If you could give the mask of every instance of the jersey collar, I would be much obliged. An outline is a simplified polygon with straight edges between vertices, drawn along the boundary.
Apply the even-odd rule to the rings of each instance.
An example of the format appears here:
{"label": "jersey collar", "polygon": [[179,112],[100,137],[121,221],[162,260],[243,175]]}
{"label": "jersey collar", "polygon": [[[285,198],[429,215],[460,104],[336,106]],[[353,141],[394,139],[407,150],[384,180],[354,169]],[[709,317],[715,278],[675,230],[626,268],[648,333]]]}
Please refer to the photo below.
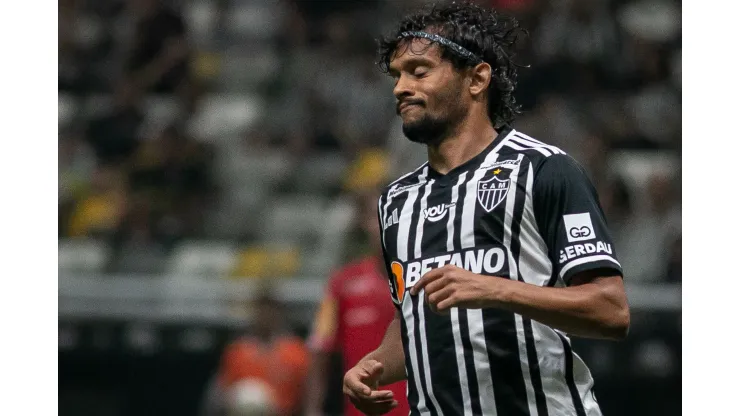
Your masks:
{"label": "jersey collar", "polygon": [[495,129],[498,133],[496,137],[485,149],[475,156],[462,164],[456,167],[446,174],[444,175],[434,170],[428,163],[428,178],[431,179],[440,180],[448,178],[456,177],[461,173],[468,170],[473,166],[480,165],[491,150],[492,150],[506,138],[511,133],[512,129],[508,124]]}

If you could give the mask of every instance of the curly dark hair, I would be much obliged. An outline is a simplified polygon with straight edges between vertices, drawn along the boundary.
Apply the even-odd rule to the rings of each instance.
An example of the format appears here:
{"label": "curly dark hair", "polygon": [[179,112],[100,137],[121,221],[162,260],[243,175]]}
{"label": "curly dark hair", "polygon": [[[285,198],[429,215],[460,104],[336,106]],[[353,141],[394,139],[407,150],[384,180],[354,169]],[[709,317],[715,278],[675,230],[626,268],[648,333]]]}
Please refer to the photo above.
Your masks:
{"label": "curly dark hair", "polygon": [[[400,34],[407,31],[430,31],[464,47],[490,65],[493,73],[488,96],[488,114],[495,126],[512,122],[521,111],[513,95],[517,82],[517,68],[521,66],[513,61],[514,47],[520,35],[528,35],[527,31],[521,27],[516,19],[499,14],[494,10],[466,2],[461,4],[435,5],[416,13],[411,14],[403,18],[394,32],[389,36],[378,39],[378,49],[379,59],[377,63],[383,73],[388,73],[390,62],[399,44],[404,39],[399,39]],[[450,61],[455,69],[460,69],[475,66],[479,61],[459,55],[443,45],[438,45],[442,50],[442,58]]]}

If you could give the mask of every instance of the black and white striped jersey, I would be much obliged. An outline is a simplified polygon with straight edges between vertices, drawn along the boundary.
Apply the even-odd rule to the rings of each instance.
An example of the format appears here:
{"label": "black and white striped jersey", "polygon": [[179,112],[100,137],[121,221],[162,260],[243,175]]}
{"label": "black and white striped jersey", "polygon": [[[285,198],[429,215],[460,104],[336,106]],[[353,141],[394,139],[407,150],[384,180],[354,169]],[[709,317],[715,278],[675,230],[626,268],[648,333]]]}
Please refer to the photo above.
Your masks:
{"label": "black and white striped jersey", "polygon": [[448,315],[432,314],[422,294],[411,296],[408,290],[429,270],[449,263],[480,274],[517,280],[539,286],[563,287],[577,273],[594,268],[607,268],[622,274],[595,190],[581,167],[561,150],[506,127],[482,153],[445,175],[438,174],[426,163],[390,184],[378,201],[384,253],[393,300],[402,314],[402,333],[408,380],[408,398],[414,415],[489,415],[512,416],[601,415],[592,390],[593,380],[584,362],[572,351],[569,339],[563,332],[513,313],[496,309],[452,309]]}

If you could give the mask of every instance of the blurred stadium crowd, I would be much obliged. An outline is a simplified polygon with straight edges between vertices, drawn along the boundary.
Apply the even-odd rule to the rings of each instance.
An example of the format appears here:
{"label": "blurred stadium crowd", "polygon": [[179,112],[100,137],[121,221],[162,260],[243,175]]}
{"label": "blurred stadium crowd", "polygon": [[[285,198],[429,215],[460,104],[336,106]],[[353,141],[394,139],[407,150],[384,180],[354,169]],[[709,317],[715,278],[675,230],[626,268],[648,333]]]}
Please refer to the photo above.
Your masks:
{"label": "blurred stadium crowd", "polygon": [[[164,272],[242,276],[324,275],[343,259],[339,247],[352,242],[352,208],[347,198],[352,192],[383,184],[426,160],[424,148],[407,142],[400,131],[389,80],[374,66],[375,37],[387,30],[403,11],[424,1],[329,1],[189,0],[184,2],[60,0],[59,25],[59,208],[60,268],[78,271],[158,274]],[[493,6],[519,16],[532,35],[523,41],[518,61],[532,68],[521,70],[518,99],[526,110],[514,127],[561,147],[583,163],[596,183],[630,281],[680,281],[680,180],[681,60],[680,3],[676,1],[488,0]]]}
{"label": "blurred stadium crowd", "polygon": [[[428,3],[423,0],[59,0],[59,281],[66,276],[187,276],[197,278],[326,278],[334,268],[366,250],[354,211],[356,195],[372,192],[426,160],[426,150],[404,138],[395,111],[392,83],[375,65],[375,37],[388,31],[406,10]],[[681,6],[678,0],[479,0],[518,17],[531,34],[523,40],[517,59],[522,65],[516,97],[525,110],[513,127],[564,149],[584,165],[597,188],[627,277],[626,285],[681,282]],[[634,312],[634,332],[649,336],[628,349],[593,342],[586,358],[599,381],[602,406],[619,405],[624,390],[635,403],[654,399],[654,389],[667,388],[666,399],[628,414],[674,414],[664,406],[680,373],[680,337],[675,339],[676,316]],[[627,373],[647,379],[642,397]],[[662,328],[669,332],[659,341],[651,340]],[[621,367],[634,349],[637,359]],[[203,372],[211,372],[214,363],[209,361]],[[190,392],[200,396],[203,385]],[[189,396],[173,391],[172,397]]]}

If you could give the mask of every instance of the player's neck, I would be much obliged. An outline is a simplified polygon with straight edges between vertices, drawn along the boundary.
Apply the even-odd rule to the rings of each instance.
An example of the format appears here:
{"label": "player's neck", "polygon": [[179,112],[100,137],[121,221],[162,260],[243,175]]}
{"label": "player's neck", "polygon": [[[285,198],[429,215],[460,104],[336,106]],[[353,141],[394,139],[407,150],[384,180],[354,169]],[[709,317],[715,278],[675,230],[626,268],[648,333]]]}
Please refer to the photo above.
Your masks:
{"label": "player's neck", "polygon": [[488,117],[478,114],[472,113],[460,122],[454,133],[447,138],[436,144],[428,146],[428,158],[430,166],[437,172],[444,175],[478,155],[497,137],[497,133]]}

